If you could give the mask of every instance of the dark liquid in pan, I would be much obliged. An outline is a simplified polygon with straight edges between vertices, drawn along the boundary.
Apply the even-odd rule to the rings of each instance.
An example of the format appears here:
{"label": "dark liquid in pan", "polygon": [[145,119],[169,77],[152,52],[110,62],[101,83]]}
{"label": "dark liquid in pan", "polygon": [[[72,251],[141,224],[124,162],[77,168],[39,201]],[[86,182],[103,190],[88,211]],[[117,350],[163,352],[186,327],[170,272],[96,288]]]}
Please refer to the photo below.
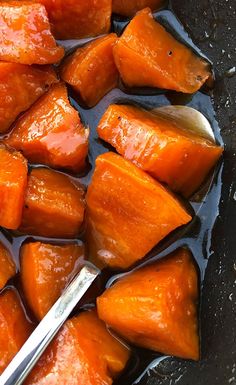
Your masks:
{"label": "dark liquid in pan", "polygon": [[[165,105],[176,104],[182,104],[195,108],[206,116],[211,125],[218,143],[222,144],[219,127],[215,119],[215,112],[213,108],[211,98],[208,93],[199,92],[192,96],[180,94],[173,92],[162,93],[157,90],[149,89],[125,90],[121,84],[121,89],[112,90],[98,105],[91,109],[82,108],[77,102],[73,93],[69,91],[72,103],[78,110],[84,123],[90,127],[90,143],[89,162],[87,173],[77,179],[86,186],[89,184],[92,175],[96,156],[110,149],[104,143],[97,138],[96,129],[98,123],[104,112],[111,103],[134,103],[150,109]],[[200,293],[202,288],[208,260],[212,253],[211,244],[212,232],[217,215],[221,192],[221,181],[222,163],[217,166],[213,175],[200,193],[190,203],[196,215],[194,221],[188,226],[175,232],[168,237],[152,251],[142,264],[148,263],[151,257],[155,260],[168,254],[180,246],[186,246],[191,250],[199,268],[200,284]],[[147,350],[133,348],[133,355],[127,369],[118,380],[113,383],[117,385],[145,384],[148,382],[149,370],[153,370],[160,384],[173,384],[178,382],[186,370],[191,370],[191,366],[196,364],[175,358],[162,356]],[[53,243],[70,243],[72,240],[65,240],[47,239],[38,237],[15,235],[11,231],[0,230],[0,240],[11,252],[19,269],[19,250],[22,243],[28,239],[40,240]],[[191,46],[194,51],[203,56],[193,44],[172,12],[168,10],[163,10],[155,14],[158,20],[180,40]],[[93,288],[87,294],[80,306],[85,307],[89,306],[95,302],[95,297],[100,292],[116,278],[115,274],[108,271],[103,271]],[[121,18],[115,18],[113,25],[115,31],[119,33],[126,24]],[[15,286],[22,295],[18,275],[8,284]],[[81,45],[81,42],[65,42],[70,51],[75,46]],[[32,314],[27,308],[28,316],[34,321]],[[25,302],[22,296],[23,304]]]}

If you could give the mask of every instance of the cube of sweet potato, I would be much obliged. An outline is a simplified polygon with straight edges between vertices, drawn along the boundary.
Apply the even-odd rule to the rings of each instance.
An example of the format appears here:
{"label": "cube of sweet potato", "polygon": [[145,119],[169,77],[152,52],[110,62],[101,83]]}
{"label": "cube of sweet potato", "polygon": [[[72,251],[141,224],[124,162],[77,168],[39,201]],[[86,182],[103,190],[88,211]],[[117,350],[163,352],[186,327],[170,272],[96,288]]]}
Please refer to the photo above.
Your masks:
{"label": "cube of sweet potato", "polygon": [[122,278],[109,288],[97,299],[98,315],[103,320],[115,331],[129,341],[136,345],[157,351],[161,353],[197,360],[199,359],[199,342],[197,322],[197,311],[196,304],[198,296],[198,282],[196,269],[192,261],[190,253],[184,249],[179,249],[168,257],[133,272]]}
{"label": "cube of sweet potato", "polygon": [[130,1],[124,0],[113,0],[112,3],[112,11],[115,13],[120,15],[129,17],[135,15],[135,13],[147,7],[151,8],[152,12],[153,11],[157,10],[166,2],[162,0],[128,0]]}
{"label": "cube of sweet potato", "polygon": [[62,168],[70,170],[74,172],[81,172],[85,167],[88,150],[88,130],[84,128],[77,111],[69,103],[66,87],[62,82],[55,85],[32,106],[16,123],[12,131],[5,142],[11,146],[23,152],[24,155],[30,162],[35,163],[45,164],[55,168]]}
{"label": "cube of sweet potato", "polygon": [[178,227],[187,223],[191,220],[191,217],[181,205],[177,199],[167,191],[164,187],[143,171],[117,154],[111,153],[106,153],[98,157],[96,161],[96,168],[86,195],[87,208],[86,223],[86,236],[91,258],[101,262],[106,265],[117,268],[127,268],[142,258],[161,240],[172,231]]}
{"label": "cube of sweet potato", "polygon": [[0,272],[0,290],[4,287],[8,280],[16,274],[16,267],[14,262],[9,252],[1,242],[0,244],[0,267],[1,265]]}

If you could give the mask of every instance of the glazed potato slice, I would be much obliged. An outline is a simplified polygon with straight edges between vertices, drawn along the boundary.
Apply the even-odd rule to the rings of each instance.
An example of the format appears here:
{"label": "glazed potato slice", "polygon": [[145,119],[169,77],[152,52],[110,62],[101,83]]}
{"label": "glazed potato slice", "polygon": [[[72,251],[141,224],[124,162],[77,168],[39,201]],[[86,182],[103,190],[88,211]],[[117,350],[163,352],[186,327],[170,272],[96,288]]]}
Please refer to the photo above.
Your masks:
{"label": "glazed potato slice", "polygon": [[3,289],[3,288],[9,279],[13,277],[16,273],[16,267],[14,261],[13,261],[9,251],[6,248],[1,242],[0,244],[0,267],[1,265],[0,272],[0,290]]}
{"label": "glazed potato slice", "polygon": [[128,0],[130,1],[124,0],[113,0],[112,3],[112,8],[113,12],[123,16],[125,16],[129,17],[135,15],[135,13],[141,10],[146,7],[152,8],[150,9],[153,11],[157,10],[166,2],[162,0]]}

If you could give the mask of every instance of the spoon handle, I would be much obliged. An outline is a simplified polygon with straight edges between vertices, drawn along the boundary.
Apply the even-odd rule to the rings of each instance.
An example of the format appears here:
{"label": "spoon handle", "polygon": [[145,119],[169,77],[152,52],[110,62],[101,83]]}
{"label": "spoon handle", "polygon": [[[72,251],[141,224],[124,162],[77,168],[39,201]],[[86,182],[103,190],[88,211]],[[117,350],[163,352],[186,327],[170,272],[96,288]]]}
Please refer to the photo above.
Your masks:
{"label": "spoon handle", "polygon": [[98,275],[100,271],[91,265],[85,265],[64,291],[61,296],[49,311],[33,332],[2,374],[0,377],[0,385],[21,385],[44,351],[55,335],[66,320],[78,302],[83,296]]}

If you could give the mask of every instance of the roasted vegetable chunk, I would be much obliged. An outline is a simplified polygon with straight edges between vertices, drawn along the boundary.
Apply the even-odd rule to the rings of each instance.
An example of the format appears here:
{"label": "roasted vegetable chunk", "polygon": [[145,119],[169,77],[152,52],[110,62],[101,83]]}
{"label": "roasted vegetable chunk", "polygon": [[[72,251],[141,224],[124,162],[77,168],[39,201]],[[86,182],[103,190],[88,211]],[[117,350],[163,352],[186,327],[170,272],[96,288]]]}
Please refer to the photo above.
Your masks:
{"label": "roasted vegetable chunk", "polygon": [[188,48],[179,42],[170,34],[159,23],[154,20],[149,7],[138,13],[129,24],[120,38],[114,47],[114,56],[117,67],[125,84],[130,87],[145,86],[156,87],[165,89],[169,89],[186,93],[194,93],[201,87],[210,76],[209,64],[197,56]]}
{"label": "roasted vegetable chunk", "polygon": [[81,99],[87,106],[91,107],[97,104],[101,100],[104,95],[117,86],[118,82],[118,73],[113,56],[113,47],[117,39],[117,34],[110,34],[110,35],[100,38],[85,46],[76,50],[75,53],[68,57],[62,67],[61,74],[62,79],[71,85],[75,91],[79,93]]}
{"label": "roasted vegetable chunk", "polygon": [[61,293],[73,277],[82,267],[84,260],[84,248],[82,244],[71,244],[59,246],[38,242],[33,243],[28,243],[22,246],[21,251],[21,280],[24,292],[27,302],[39,320],[43,318],[59,297]]}
{"label": "roasted vegetable chunk", "polygon": [[79,184],[72,181],[69,177],[57,172],[44,168],[34,168],[31,173],[28,180],[28,185],[25,198],[25,202],[22,221],[20,231],[26,233],[48,237],[65,238],[73,238],[77,236],[80,231],[83,220],[85,203],[84,202],[84,190]]}
{"label": "roasted vegetable chunk", "polygon": [[40,4],[33,4],[32,2],[24,1],[7,1],[5,2],[0,2],[0,28],[1,32],[0,37],[0,60],[2,60],[24,64],[51,64],[60,61],[64,55],[64,48],[57,46],[53,36],[52,36],[46,10],[44,6]]}
{"label": "roasted vegetable chunk", "polygon": [[161,185],[151,177],[128,161],[116,154],[112,153],[107,153],[98,157],[96,163],[96,168],[86,196],[87,206],[86,231],[86,235],[90,251],[90,255],[92,259],[97,259],[112,267],[126,268],[145,256],[159,241],[176,228],[187,223],[191,220],[190,216],[175,198]]}
{"label": "roasted vegetable chunk", "polygon": [[80,120],[78,112],[71,106],[69,102],[65,85],[60,83],[53,86],[46,95],[42,96],[29,111],[26,112],[16,123],[6,143],[17,149],[22,151],[26,158],[31,162],[45,164],[57,168],[64,168],[76,172],[81,172],[85,166],[88,149],[88,130],[86,130]]}
{"label": "roasted vegetable chunk", "polygon": [[6,289],[0,296],[0,375],[20,349],[33,330],[32,324],[28,321],[26,317],[17,292],[13,289]]}
{"label": "roasted vegetable chunk", "polygon": [[0,144],[0,165],[1,163],[0,172],[0,226],[5,227],[9,229],[17,229],[19,226],[21,221],[24,198],[27,182],[27,173],[28,171],[27,162],[23,156],[18,152]]}
{"label": "roasted vegetable chunk", "polygon": [[141,10],[146,7],[150,7],[153,11],[157,10],[166,2],[162,0],[128,0],[130,1],[124,0],[113,0],[112,3],[112,8],[113,12],[123,16],[127,16],[127,17],[135,15],[136,12]]}
{"label": "roasted vegetable chunk", "polygon": [[197,323],[197,314],[196,303],[198,296],[198,292],[197,273],[189,252],[184,249],[179,249],[167,258],[154,263],[138,270],[117,281],[114,285],[105,291],[97,300],[98,311],[99,317],[103,320],[122,336],[133,343],[143,347],[167,354],[195,360],[199,359],[199,343]]}
{"label": "roasted vegetable chunk", "polygon": [[95,311],[87,311],[67,321],[57,336],[49,346],[27,379],[25,385],[55,385],[59,384],[82,385],[111,385],[114,379],[125,367],[130,355],[130,351],[107,331],[105,324],[97,318]]}
{"label": "roasted vegetable chunk", "polygon": [[105,113],[100,122],[97,130],[100,138],[114,146],[119,153],[162,182],[167,183],[172,190],[179,192],[187,197],[197,190],[219,158],[223,149],[210,141],[187,130],[172,121],[136,107],[125,105],[111,105]]}
{"label": "roasted vegetable chunk", "polygon": [[5,247],[4,245],[0,243],[0,290],[4,287],[8,280],[16,274],[16,267],[9,252]]}
{"label": "roasted vegetable chunk", "polygon": [[35,66],[28,66],[20,64],[0,62],[0,91],[1,89],[0,98],[0,133],[5,133],[21,112],[25,111],[45,92],[46,92],[51,84],[57,82],[57,78],[53,69],[49,66],[42,68]]}

